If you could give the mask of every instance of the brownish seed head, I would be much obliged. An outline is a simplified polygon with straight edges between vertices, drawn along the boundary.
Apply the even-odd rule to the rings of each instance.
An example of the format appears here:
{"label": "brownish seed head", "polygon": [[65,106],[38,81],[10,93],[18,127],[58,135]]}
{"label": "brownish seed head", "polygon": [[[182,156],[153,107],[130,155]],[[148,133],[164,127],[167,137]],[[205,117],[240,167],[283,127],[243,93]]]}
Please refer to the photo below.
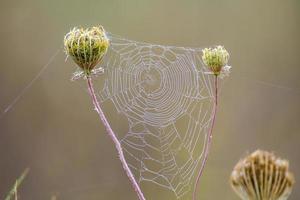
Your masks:
{"label": "brownish seed head", "polygon": [[288,161],[275,156],[274,154],[266,151],[257,150],[243,159],[238,162],[233,171],[230,178],[230,182],[235,192],[244,200],[286,200],[290,194],[292,190],[293,185],[295,181],[293,176],[289,170],[289,165]]}

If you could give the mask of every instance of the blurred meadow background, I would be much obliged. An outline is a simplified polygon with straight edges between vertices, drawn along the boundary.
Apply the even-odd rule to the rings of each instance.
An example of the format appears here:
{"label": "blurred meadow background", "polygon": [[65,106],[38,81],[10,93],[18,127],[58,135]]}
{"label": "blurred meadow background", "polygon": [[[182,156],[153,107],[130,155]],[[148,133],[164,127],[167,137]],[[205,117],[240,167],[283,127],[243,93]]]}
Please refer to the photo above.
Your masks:
{"label": "blurred meadow background", "polygon": [[[116,151],[92,107],[89,97],[79,84],[69,81],[76,65],[71,61],[65,62],[65,55],[62,50],[64,36],[73,26],[82,26],[86,27],[101,24],[108,31],[130,39],[168,45],[198,47],[205,47],[218,44],[224,45],[231,54],[230,63],[233,67],[231,75],[222,85],[219,107],[211,152],[199,189],[199,199],[208,200],[220,199],[225,200],[238,200],[228,182],[229,177],[233,167],[240,158],[258,148],[273,151],[278,155],[289,160],[291,169],[298,181],[300,180],[300,77],[300,0],[254,0],[250,1],[242,0],[187,0],[183,1],[167,0],[89,0],[85,1],[73,0],[13,0],[9,1],[1,0],[0,5],[0,36],[1,40],[0,57],[0,108],[1,114],[13,100],[58,50],[60,51],[43,73],[16,104],[0,120],[0,199],[3,199],[16,179],[26,167],[30,167],[30,172],[19,191],[22,200],[45,200],[56,194],[58,200],[132,200],[136,197],[116,155]],[[162,190],[144,190],[149,200],[166,200],[168,195]],[[290,200],[300,199],[300,184],[296,183]],[[119,125],[118,130],[122,130],[123,122]]]}

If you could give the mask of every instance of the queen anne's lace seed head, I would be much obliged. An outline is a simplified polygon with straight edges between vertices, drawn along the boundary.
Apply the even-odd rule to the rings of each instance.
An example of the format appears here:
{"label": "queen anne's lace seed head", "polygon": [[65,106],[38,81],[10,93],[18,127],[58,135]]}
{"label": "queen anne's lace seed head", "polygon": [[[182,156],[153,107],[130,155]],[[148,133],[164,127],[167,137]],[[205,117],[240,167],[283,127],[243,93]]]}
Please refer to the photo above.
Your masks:
{"label": "queen anne's lace seed head", "polygon": [[74,28],[68,33],[66,35],[64,39],[64,47],[67,55],[71,57],[76,63],[84,72],[86,75],[90,75],[91,71],[101,60],[107,51],[109,45],[109,41],[102,26],[93,27],[85,29],[81,28]]}
{"label": "queen anne's lace seed head", "polygon": [[288,161],[277,157],[273,154],[265,151],[258,150],[253,153],[237,163],[231,175],[230,181],[233,188],[236,193],[244,200],[286,200],[290,194],[294,183],[294,179],[293,175],[289,171],[289,165]]}
{"label": "queen anne's lace seed head", "polygon": [[228,62],[229,58],[229,54],[226,49],[222,46],[217,46],[214,48],[206,48],[201,51],[203,52],[202,59],[204,63],[215,75],[219,75],[222,70],[222,68],[226,66]]}

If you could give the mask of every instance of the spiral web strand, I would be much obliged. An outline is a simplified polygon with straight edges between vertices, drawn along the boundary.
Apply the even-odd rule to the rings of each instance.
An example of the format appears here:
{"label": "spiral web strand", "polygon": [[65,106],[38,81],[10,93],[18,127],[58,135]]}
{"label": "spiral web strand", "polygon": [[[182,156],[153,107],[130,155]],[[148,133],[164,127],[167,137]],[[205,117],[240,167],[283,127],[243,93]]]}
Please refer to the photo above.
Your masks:
{"label": "spiral web strand", "polygon": [[110,42],[110,48],[101,65],[105,72],[100,76],[104,81],[100,84],[96,84],[98,98],[103,105],[107,102],[112,102],[118,113],[126,117],[128,124],[128,129],[124,135],[118,133],[118,138],[122,145],[127,162],[139,183],[146,182],[154,184],[170,190],[179,199],[192,190],[196,172],[203,157],[204,142],[212,119],[213,95],[212,76],[204,72],[208,71],[201,62],[202,49],[166,46],[133,41],[109,34]]}

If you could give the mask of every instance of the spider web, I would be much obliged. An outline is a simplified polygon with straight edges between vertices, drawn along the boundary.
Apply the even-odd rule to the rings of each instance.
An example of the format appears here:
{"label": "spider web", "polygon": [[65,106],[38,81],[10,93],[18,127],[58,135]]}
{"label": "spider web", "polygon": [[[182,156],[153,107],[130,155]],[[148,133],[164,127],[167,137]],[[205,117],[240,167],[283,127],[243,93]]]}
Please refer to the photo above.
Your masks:
{"label": "spider web", "polygon": [[[112,102],[118,114],[125,116],[128,122],[128,130],[123,135],[116,132],[122,145],[127,162],[139,183],[146,182],[157,185],[172,191],[178,199],[190,192],[193,187],[196,170],[202,158],[205,139],[212,119],[212,90],[212,76],[204,72],[208,71],[201,62],[202,49],[166,46],[128,40],[115,35],[109,34],[110,42],[110,47],[101,65],[104,71],[101,75],[101,84],[96,83],[98,98],[102,104]],[[104,113],[110,115],[111,111]]]}

